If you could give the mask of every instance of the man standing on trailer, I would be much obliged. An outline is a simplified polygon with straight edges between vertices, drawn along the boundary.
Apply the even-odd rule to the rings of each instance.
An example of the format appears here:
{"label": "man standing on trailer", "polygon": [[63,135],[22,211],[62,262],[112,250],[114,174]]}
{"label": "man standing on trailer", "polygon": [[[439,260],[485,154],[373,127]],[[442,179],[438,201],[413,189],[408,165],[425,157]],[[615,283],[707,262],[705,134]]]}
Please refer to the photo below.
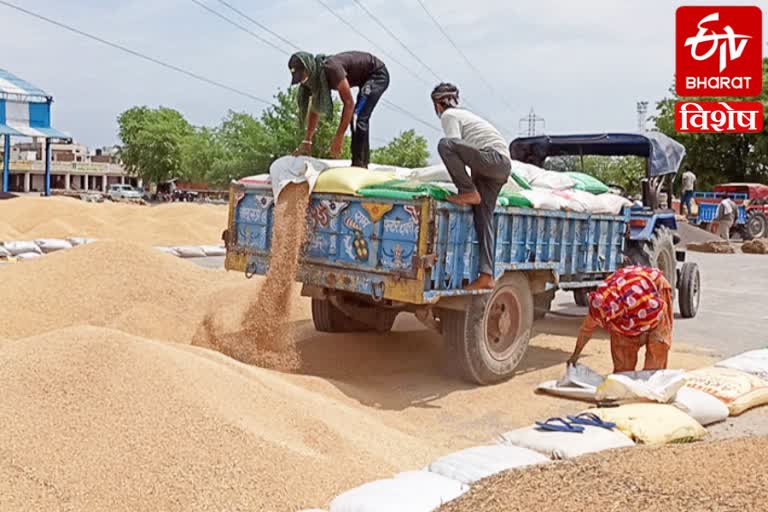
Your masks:
{"label": "man standing on trailer", "polygon": [[[438,152],[458,190],[458,195],[450,196],[446,199],[454,204],[472,206],[479,247],[479,278],[467,286],[468,290],[494,289],[495,285],[494,274],[494,234],[493,217],[499,192],[510,176],[511,168],[510,154],[505,140],[498,130],[487,121],[473,113],[459,107],[459,89],[450,83],[440,83],[433,91],[431,95],[435,111],[440,119],[445,135],[438,143]],[[471,177],[466,170],[468,166],[471,171]]]}
{"label": "man standing on trailer", "polygon": [[[290,57],[288,65],[292,75],[292,85],[300,84],[298,94],[298,102],[300,121],[306,128],[306,137],[294,154],[311,155],[313,137],[320,117],[324,115],[331,120],[333,116],[333,104],[331,90],[337,90],[343,104],[340,122],[330,149],[330,158],[337,158],[341,156],[345,133],[348,127],[352,126],[351,152],[352,156],[352,166],[367,168],[370,160],[370,151],[369,132],[371,115],[380,98],[388,88],[390,79],[388,71],[383,62],[370,53],[355,51],[348,51],[331,56],[313,55],[306,52],[297,52]],[[356,103],[353,99],[351,89],[355,87],[359,88]]]}

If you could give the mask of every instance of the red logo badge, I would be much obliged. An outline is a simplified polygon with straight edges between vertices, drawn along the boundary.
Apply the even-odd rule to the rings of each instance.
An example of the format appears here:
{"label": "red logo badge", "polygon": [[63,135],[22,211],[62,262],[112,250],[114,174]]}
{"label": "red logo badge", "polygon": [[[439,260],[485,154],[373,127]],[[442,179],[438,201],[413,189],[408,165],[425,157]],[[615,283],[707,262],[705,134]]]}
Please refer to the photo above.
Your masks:
{"label": "red logo badge", "polygon": [[682,101],[675,104],[675,128],[677,132],[684,133],[688,132],[701,133],[753,133],[762,131],[764,122],[764,109],[761,102],[686,102]]}
{"label": "red logo badge", "polygon": [[681,96],[716,96],[755,97],[760,95],[762,88],[762,12],[758,6],[682,6],[676,10],[676,91]]}

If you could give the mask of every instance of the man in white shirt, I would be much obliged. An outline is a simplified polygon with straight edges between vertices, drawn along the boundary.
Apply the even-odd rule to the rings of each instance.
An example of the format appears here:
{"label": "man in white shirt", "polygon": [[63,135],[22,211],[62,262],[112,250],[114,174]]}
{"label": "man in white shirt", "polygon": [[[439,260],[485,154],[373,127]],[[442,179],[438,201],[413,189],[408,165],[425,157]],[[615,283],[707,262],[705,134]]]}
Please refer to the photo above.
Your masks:
{"label": "man in white shirt", "polygon": [[[459,193],[446,199],[454,204],[472,206],[479,247],[479,278],[467,286],[467,290],[493,289],[495,285],[494,276],[494,239],[493,216],[499,192],[510,176],[511,161],[506,141],[497,129],[479,116],[459,107],[459,91],[453,84],[442,83],[435,88],[431,95],[436,113],[439,117],[446,137],[439,141],[438,151]],[[470,168],[471,176],[466,172],[466,167]]]}
{"label": "man in white shirt", "polygon": [[697,177],[692,171],[688,170],[682,175],[681,200],[681,214],[683,214],[683,206],[685,207],[688,215],[692,215],[691,203],[694,195],[694,190]]}
{"label": "man in white shirt", "polygon": [[738,205],[730,198],[729,194],[725,193],[723,198],[717,209],[716,219],[718,222],[718,236],[730,243],[730,231],[733,225],[736,221],[738,217]]}

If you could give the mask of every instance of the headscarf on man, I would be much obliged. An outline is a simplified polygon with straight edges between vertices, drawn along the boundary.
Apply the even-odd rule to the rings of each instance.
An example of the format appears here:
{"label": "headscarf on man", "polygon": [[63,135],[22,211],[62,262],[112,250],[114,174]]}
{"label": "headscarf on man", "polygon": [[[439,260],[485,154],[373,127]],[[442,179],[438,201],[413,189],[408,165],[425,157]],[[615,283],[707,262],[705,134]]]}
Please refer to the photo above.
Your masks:
{"label": "headscarf on man", "polygon": [[293,54],[289,60],[289,69],[298,60],[307,72],[309,76],[308,80],[300,85],[297,96],[298,102],[300,122],[303,127],[306,123],[311,103],[311,110],[318,114],[326,116],[329,120],[333,118],[333,104],[330,87],[327,80],[324,65],[327,56],[322,54],[313,55],[307,52],[300,51]]}
{"label": "headscarf on man", "polygon": [[448,83],[441,83],[432,90],[431,98],[435,103],[447,108],[454,107],[458,107],[459,103],[459,90],[455,85]]}

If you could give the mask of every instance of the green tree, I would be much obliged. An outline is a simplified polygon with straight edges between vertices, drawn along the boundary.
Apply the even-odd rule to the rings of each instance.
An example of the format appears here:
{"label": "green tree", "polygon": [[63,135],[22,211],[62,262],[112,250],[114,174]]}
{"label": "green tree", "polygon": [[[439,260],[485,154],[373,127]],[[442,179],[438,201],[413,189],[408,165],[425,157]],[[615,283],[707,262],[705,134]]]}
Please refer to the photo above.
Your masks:
{"label": "green tree", "polygon": [[[716,184],[730,181],[741,182],[747,181],[768,182],[768,135],[765,131],[755,134],[723,134],[709,133],[705,134],[677,133],[674,126],[674,115],[675,103],[682,100],[699,101],[741,101],[746,98],[680,98],[671,87],[669,97],[663,99],[657,103],[658,115],[654,118],[656,129],[675,139],[686,147],[687,153],[683,166],[698,175],[698,187],[706,189]],[[763,59],[763,91],[758,99],[764,106],[768,105],[768,59]]]}
{"label": "green tree", "polygon": [[420,135],[416,134],[415,130],[410,129],[401,133],[385,146],[373,150],[371,156],[371,160],[379,164],[390,165],[405,167],[423,167],[427,165],[429,155],[426,138]]}
{"label": "green tree", "polygon": [[184,139],[181,147],[182,155],[182,168],[180,176],[189,181],[196,182],[204,182],[216,185],[226,185],[234,175],[231,171],[232,160],[231,155],[222,142],[219,130],[202,127],[194,129],[192,133]]}
{"label": "green tree", "polygon": [[177,176],[182,172],[182,146],[186,138],[193,134],[193,129],[180,113],[174,110],[162,107],[155,109],[144,107],[134,107],[122,113],[118,118],[119,134],[122,143],[120,157],[127,170],[149,183],[158,183]]}

